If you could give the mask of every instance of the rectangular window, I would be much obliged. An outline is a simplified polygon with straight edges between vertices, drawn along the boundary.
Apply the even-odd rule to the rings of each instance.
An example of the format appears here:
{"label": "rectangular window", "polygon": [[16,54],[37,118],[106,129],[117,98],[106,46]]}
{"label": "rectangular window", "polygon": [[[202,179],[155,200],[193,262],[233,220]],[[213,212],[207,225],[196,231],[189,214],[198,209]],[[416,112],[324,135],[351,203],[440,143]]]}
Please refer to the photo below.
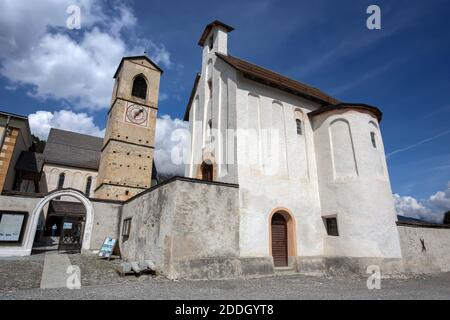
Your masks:
{"label": "rectangular window", "polygon": [[127,237],[128,237],[130,233],[131,223],[131,218],[128,218],[123,221],[122,234],[122,236]]}
{"label": "rectangular window", "polygon": [[4,211],[0,211],[0,243],[10,243],[21,244],[28,216],[28,212],[18,212]]}
{"label": "rectangular window", "polygon": [[328,217],[330,218],[325,218],[325,222],[327,233],[330,236],[339,236],[338,230],[337,219],[336,217]]}

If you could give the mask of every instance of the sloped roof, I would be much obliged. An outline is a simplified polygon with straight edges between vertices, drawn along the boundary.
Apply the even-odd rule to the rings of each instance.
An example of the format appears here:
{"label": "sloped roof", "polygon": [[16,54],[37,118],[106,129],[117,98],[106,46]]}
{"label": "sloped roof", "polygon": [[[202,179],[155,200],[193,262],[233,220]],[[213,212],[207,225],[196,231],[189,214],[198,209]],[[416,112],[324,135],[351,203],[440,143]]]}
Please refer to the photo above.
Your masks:
{"label": "sloped roof", "polygon": [[148,57],[144,55],[140,55],[142,56],[133,56],[123,57],[120,62],[118,67],[113,77],[114,78],[116,78],[119,71],[122,65],[125,60],[136,60],[143,59],[147,61],[152,65],[158,70],[162,73],[161,74],[164,72],[161,68]]}
{"label": "sloped roof", "polygon": [[212,28],[216,27],[220,27],[224,28],[227,32],[230,32],[234,30],[234,28],[218,20],[215,20],[207,25],[204,30],[199,40],[198,45],[203,46]]}
{"label": "sloped roof", "polygon": [[341,102],[318,89],[276,73],[272,71],[235,57],[229,55],[225,55],[220,53],[216,53],[217,56],[231,66],[242,73],[249,78],[269,86],[274,87],[292,94],[301,96],[319,103],[322,105],[337,104]]}
{"label": "sloped roof", "polygon": [[94,170],[98,170],[101,153],[102,144],[104,139],[88,135],[52,128],[49,135],[44,152],[44,159],[45,163],[67,166]]}
{"label": "sloped roof", "polygon": [[17,162],[16,161],[15,170],[24,171],[33,173],[37,173],[39,174],[41,172],[44,161],[44,155],[40,153],[33,152],[27,151],[22,151]]}
{"label": "sloped roof", "polygon": [[183,120],[185,121],[189,121],[189,117],[190,109],[191,105],[197,90],[198,85],[201,75],[200,73],[197,73],[195,78],[193,87],[191,91],[190,97],[186,108]]}
{"label": "sloped roof", "polygon": [[308,116],[311,118],[319,114],[321,114],[325,112],[332,111],[347,109],[358,109],[367,111],[371,113],[377,117],[379,123],[380,121],[381,123],[382,116],[382,112],[376,107],[365,104],[351,103],[338,103],[340,104],[329,105],[321,107],[315,110],[308,113]]}

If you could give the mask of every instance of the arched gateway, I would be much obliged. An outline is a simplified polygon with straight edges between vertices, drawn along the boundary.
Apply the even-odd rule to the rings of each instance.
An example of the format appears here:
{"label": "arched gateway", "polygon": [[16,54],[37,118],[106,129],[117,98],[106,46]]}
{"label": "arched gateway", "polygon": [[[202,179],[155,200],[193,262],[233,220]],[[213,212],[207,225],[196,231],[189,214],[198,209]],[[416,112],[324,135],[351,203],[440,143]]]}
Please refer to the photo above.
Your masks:
{"label": "arched gateway", "polygon": [[50,203],[54,199],[58,199],[61,197],[70,197],[76,199],[82,203],[86,211],[86,218],[84,228],[84,232],[82,236],[82,249],[86,250],[90,249],[90,242],[92,229],[93,225],[94,211],[92,204],[80,191],[73,189],[62,189],[50,193],[45,197],[39,201],[33,210],[31,214],[31,222],[30,227],[27,232],[26,242],[25,249],[30,254],[32,249],[40,214],[46,205]]}

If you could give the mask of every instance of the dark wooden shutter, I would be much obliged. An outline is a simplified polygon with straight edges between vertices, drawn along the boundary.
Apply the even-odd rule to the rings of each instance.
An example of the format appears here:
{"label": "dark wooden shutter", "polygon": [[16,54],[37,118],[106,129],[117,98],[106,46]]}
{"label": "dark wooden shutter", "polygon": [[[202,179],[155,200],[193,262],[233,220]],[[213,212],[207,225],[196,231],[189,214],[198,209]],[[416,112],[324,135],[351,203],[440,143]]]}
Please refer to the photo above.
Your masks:
{"label": "dark wooden shutter", "polygon": [[275,214],[272,219],[272,253],[275,267],[280,267],[289,265],[288,263],[287,226],[286,220],[284,218],[281,214]]}

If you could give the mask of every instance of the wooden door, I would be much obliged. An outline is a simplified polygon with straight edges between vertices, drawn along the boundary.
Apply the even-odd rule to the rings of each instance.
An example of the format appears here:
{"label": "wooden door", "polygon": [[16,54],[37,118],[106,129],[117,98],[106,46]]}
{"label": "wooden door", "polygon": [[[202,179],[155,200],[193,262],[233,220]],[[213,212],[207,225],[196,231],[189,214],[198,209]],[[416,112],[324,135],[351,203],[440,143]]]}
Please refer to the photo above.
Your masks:
{"label": "wooden door", "polygon": [[203,163],[202,166],[202,180],[207,181],[213,181],[213,166],[209,164]]}
{"label": "wooden door", "polygon": [[279,267],[288,266],[288,244],[287,223],[284,217],[281,214],[277,213],[273,215],[271,224],[272,246],[272,253],[274,261],[274,266]]}

